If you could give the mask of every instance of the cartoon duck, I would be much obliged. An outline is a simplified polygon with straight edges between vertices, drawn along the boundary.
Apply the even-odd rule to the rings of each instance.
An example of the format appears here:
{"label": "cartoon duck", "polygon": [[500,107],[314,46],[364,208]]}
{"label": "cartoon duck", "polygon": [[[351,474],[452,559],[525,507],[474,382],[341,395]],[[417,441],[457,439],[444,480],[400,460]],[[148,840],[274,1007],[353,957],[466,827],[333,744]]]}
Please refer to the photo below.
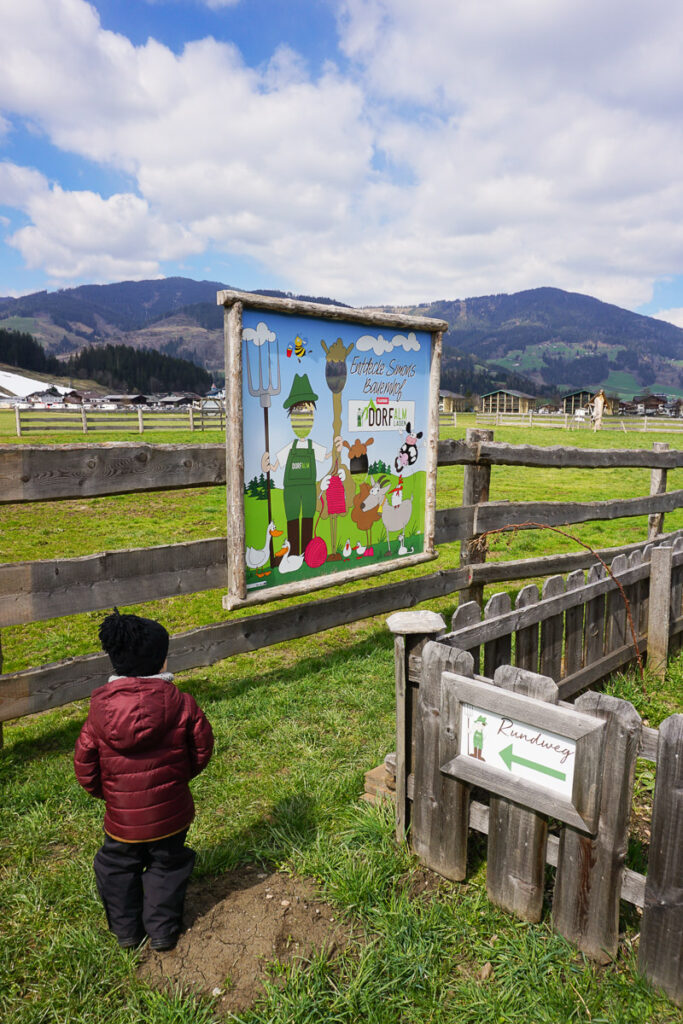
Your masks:
{"label": "cartoon duck", "polygon": [[357,543],[354,547],[356,554],[357,559],[360,559],[362,557],[372,557],[374,554],[374,548],[371,546],[367,546]]}
{"label": "cartoon duck", "polygon": [[258,572],[268,561],[270,553],[270,537],[282,536],[282,531],[276,529],[274,522],[271,521],[268,525],[265,537],[265,542],[263,548],[259,549],[252,547],[246,547],[245,558],[247,567],[256,571],[256,575],[260,577],[269,575],[270,571],[262,572]]}
{"label": "cartoon duck", "polygon": [[342,551],[342,555],[344,559],[348,559],[351,555],[353,549],[350,542],[350,538],[347,538],[347,540]]}
{"label": "cartoon duck", "polygon": [[282,557],[279,566],[279,572],[283,574],[295,572],[301,568],[304,560],[304,554],[296,555],[290,555],[291,546],[289,540],[285,540],[281,549],[276,553],[276,557]]}

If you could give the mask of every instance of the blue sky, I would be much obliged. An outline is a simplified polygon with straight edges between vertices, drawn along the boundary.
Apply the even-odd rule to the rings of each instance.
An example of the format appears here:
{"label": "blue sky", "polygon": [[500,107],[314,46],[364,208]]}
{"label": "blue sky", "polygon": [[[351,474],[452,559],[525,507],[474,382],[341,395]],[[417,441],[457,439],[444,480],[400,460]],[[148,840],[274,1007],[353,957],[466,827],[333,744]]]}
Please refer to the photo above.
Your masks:
{"label": "blue sky", "polygon": [[188,0],[0,0],[0,296],[76,285],[179,274],[245,288],[269,287],[336,298],[352,304],[408,303],[508,292],[545,285],[583,293],[683,325],[683,96],[683,4],[675,0],[480,0]]}

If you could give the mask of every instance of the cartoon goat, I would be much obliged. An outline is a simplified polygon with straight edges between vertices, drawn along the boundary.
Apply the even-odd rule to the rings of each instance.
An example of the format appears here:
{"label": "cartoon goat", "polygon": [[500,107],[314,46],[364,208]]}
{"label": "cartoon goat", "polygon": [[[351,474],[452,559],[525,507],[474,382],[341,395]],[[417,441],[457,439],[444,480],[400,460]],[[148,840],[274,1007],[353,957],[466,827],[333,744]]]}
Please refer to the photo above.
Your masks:
{"label": "cartoon goat", "polygon": [[402,500],[399,505],[394,506],[386,502],[386,496],[391,489],[391,481],[386,477],[380,477],[377,482],[371,476],[371,487],[368,495],[361,503],[360,507],[363,513],[377,507],[380,511],[381,519],[385,529],[388,549],[386,554],[391,555],[391,534],[399,533],[399,542],[398,555],[404,555],[410,553],[405,544],[405,530],[412,513],[412,498]]}

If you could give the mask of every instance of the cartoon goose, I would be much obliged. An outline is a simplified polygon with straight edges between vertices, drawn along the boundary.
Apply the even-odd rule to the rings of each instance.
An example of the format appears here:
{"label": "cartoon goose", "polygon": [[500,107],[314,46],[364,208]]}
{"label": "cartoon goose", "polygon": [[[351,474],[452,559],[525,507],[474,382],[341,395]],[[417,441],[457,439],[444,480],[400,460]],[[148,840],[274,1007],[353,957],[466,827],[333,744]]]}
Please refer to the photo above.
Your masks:
{"label": "cartoon goose", "polygon": [[263,576],[268,575],[270,571],[263,573],[257,571],[264,566],[269,557],[270,539],[272,537],[282,536],[282,531],[276,529],[273,521],[268,524],[265,537],[265,542],[263,548],[259,549],[252,547],[246,547],[245,558],[247,567],[256,571],[258,576]]}
{"label": "cartoon goose", "polygon": [[290,554],[291,546],[289,540],[285,540],[281,549],[276,553],[276,557],[282,557],[278,567],[280,573],[289,573],[298,571],[302,566],[304,559],[304,554],[294,556]]}

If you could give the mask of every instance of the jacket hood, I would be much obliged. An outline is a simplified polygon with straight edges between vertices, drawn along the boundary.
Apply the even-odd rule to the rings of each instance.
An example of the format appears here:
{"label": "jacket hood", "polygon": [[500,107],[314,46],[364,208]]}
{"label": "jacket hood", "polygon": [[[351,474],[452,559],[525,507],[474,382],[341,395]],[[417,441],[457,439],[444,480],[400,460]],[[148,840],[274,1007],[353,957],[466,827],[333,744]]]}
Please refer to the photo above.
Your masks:
{"label": "jacket hood", "polygon": [[182,704],[182,697],[171,681],[172,677],[157,676],[149,678],[127,677],[115,677],[105,686],[94,692],[91,702],[90,717],[93,729],[102,740],[122,754],[134,749],[138,752],[158,746],[177,720]]}

